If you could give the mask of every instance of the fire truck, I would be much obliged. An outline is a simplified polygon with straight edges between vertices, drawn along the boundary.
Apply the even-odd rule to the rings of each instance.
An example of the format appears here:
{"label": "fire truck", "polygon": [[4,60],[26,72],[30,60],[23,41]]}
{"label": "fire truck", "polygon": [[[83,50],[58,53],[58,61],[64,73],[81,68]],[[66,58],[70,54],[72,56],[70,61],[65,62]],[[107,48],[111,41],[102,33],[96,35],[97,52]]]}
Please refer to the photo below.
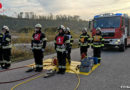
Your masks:
{"label": "fire truck", "polygon": [[125,51],[127,44],[127,40],[129,35],[130,37],[130,19],[127,14],[117,13],[116,14],[110,13],[105,13],[107,14],[102,14],[94,16],[92,27],[92,35],[95,35],[96,31],[96,28],[99,27],[101,28],[102,35],[104,38],[104,44],[106,48],[109,47],[119,48],[120,51]]}

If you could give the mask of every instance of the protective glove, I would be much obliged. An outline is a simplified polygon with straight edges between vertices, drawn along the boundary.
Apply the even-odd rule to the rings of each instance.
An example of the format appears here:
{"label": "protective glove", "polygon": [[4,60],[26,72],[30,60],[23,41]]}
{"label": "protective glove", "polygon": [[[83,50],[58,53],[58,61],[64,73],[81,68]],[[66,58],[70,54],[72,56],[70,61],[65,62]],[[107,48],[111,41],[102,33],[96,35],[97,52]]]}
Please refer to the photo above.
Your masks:
{"label": "protective glove", "polygon": [[68,54],[68,51],[66,51],[66,54]]}
{"label": "protective glove", "polygon": [[42,53],[43,52],[46,50],[42,49]]}
{"label": "protective glove", "polygon": [[31,48],[32,51],[35,51],[33,50],[35,49]]}

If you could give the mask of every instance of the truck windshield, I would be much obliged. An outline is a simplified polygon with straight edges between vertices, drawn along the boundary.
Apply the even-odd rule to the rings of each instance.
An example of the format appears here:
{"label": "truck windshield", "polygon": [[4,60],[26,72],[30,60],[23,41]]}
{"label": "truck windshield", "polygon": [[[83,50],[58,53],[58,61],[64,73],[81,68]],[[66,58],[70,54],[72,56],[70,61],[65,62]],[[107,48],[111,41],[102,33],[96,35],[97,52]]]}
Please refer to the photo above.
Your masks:
{"label": "truck windshield", "polygon": [[108,17],[98,18],[94,20],[94,28],[100,27],[101,28],[116,28],[120,26],[120,17],[116,17],[118,16],[114,17]]}

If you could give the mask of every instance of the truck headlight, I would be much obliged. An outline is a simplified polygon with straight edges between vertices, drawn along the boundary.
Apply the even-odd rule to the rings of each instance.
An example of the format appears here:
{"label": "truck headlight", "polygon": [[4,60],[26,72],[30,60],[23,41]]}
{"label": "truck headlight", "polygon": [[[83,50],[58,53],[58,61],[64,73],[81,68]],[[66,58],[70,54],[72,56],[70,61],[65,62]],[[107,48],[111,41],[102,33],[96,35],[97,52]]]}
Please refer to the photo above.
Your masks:
{"label": "truck headlight", "polygon": [[122,41],[119,39],[117,40],[116,40],[115,44],[118,44]]}
{"label": "truck headlight", "polygon": [[122,40],[118,39],[117,42],[120,42]]}
{"label": "truck headlight", "polygon": [[120,42],[115,42],[115,44],[118,44]]}

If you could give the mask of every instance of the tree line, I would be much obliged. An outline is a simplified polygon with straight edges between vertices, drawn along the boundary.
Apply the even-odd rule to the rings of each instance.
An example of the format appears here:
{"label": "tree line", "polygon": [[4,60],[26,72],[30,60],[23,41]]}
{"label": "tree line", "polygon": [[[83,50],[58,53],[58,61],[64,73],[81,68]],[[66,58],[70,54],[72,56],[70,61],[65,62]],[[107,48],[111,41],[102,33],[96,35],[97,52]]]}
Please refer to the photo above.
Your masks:
{"label": "tree line", "polygon": [[88,21],[84,20],[81,19],[80,16],[76,15],[72,16],[68,15],[52,15],[54,14],[46,15],[36,15],[35,13],[31,12],[21,12],[16,16],[18,17],[13,18],[15,17],[4,16],[6,15],[0,15],[0,27],[2,27],[4,25],[8,25],[10,29],[14,31],[18,31],[22,30],[31,29],[31,28],[33,29],[35,24],[40,23],[42,24],[44,29],[48,28],[48,27],[52,28],[51,27],[53,28],[58,26],[62,24],[71,28],[72,30],[77,31],[81,30],[81,28],[86,27],[88,27]]}

